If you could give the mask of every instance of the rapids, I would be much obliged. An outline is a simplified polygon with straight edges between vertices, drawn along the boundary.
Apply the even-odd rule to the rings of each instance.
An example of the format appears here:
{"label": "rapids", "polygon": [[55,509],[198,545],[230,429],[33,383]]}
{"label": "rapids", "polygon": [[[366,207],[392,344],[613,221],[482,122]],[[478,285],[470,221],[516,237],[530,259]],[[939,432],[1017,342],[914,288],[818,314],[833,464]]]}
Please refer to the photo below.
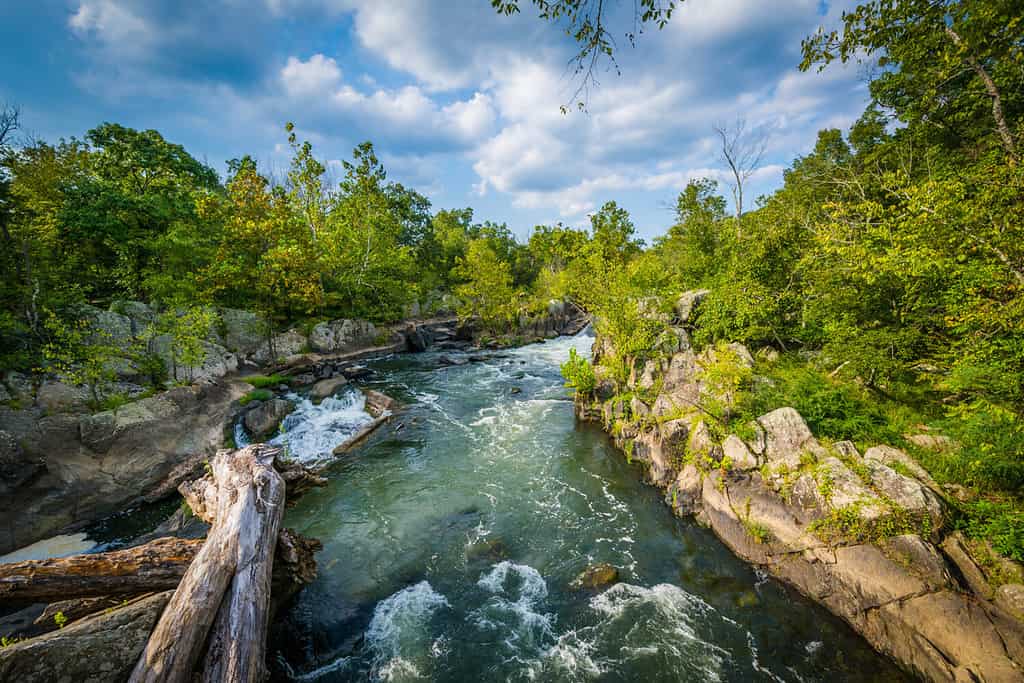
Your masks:
{"label": "rapids", "polygon": [[[677,519],[598,429],[576,423],[558,368],[572,346],[587,354],[592,339],[583,335],[496,353],[466,364],[439,367],[437,352],[389,357],[370,363],[376,374],[371,384],[409,406],[365,446],[328,465],[329,485],[304,495],[287,513],[285,524],[323,541],[319,578],[300,595],[271,632],[269,648],[275,679],[303,681],[521,681],[899,681],[904,677],[841,622],[822,609],[738,560],[710,533],[688,520]],[[330,461],[330,449],[368,420],[355,390],[315,406],[295,395],[298,406],[276,439],[303,461]],[[621,583],[599,591],[572,591],[567,585],[584,568],[599,561],[618,566]]]}

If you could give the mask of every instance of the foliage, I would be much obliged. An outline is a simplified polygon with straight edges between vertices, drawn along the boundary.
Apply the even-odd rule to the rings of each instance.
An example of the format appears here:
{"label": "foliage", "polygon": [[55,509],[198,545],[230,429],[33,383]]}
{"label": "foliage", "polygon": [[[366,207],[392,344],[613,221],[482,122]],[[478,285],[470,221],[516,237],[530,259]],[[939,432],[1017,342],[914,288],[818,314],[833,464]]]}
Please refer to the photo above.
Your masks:
{"label": "foliage", "polygon": [[725,342],[719,342],[711,353],[708,353],[706,359],[700,362],[700,378],[705,387],[700,399],[702,409],[724,424],[728,424],[742,393],[747,389],[753,377],[753,369],[745,363],[736,349]]}
{"label": "foliage", "polygon": [[487,239],[479,238],[469,242],[464,256],[458,258],[455,273],[464,282],[456,287],[455,292],[462,302],[459,312],[462,317],[477,316],[485,329],[492,333],[496,333],[511,326],[517,317],[517,296],[512,284],[511,266],[507,262],[501,260]]}
{"label": "foliage", "polygon": [[569,359],[561,365],[561,372],[566,381],[566,386],[574,389],[579,395],[584,396],[592,394],[596,387],[596,379],[592,365],[587,359],[579,355],[574,347],[569,349]]}
{"label": "foliage", "polygon": [[115,377],[111,364],[118,350],[113,344],[109,333],[99,328],[85,314],[70,320],[63,320],[51,311],[46,311],[45,327],[48,338],[41,351],[49,369],[59,373],[71,383],[85,385],[89,390],[93,408],[99,408],[104,398],[105,388]]}

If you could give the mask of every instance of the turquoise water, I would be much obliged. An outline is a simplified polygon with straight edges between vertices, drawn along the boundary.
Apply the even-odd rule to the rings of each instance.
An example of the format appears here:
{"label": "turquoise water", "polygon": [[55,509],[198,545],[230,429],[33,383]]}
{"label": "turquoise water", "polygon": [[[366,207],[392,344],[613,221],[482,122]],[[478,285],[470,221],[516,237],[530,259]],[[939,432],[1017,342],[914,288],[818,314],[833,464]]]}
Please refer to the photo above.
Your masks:
{"label": "turquoise water", "polygon": [[[385,434],[328,467],[329,486],[306,494],[286,515],[286,524],[323,541],[318,580],[302,592],[272,631],[269,647],[275,679],[304,681],[419,680],[450,681],[903,681],[900,672],[827,612],[739,561],[707,530],[671,514],[656,490],[642,483],[640,469],[627,463],[597,428],[577,424],[557,369],[571,346],[589,352],[590,338],[576,337],[504,352],[460,366],[438,367],[439,353],[397,356],[371,363],[377,377],[371,384],[408,404]],[[353,393],[318,411],[311,405],[291,419],[286,435],[294,435],[293,455],[320,461],[331,444],[318,433],[358,422],[359,398]],[[621,583],[599,591],[573,591],[568,585],[582,569],[599,561],[618,567]]]}

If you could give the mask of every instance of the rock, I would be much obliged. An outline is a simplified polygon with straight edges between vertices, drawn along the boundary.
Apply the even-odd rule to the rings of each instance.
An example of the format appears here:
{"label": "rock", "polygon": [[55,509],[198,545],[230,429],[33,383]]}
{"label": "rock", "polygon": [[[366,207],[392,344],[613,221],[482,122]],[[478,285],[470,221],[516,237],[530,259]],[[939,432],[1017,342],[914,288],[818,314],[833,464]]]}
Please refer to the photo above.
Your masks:
{"label": "rock", "polygon": [[687,464],[681,470],[674,481],[668,488],[666,492],[666,501],[679,516],[696,514],[701,499],[703,479],[699,470],[692,464]]}
{"label": "rock", "polygon": [[508,557],[509,555],[508,549],[504,541],[498,538],[479,540],[466,549],[466,559],[471,562],[476,561],[485,561],[491,563],[499,562]]}
{"label": "rock", "polygon": [[634,396],[630,402],[630,411],[634,418],[644,418],[649,416],[651,412],[650,408],[638,398]]}
{"label": "rock", "polygon": [[835,564],[830,567],[830,572],[843,587],[851,604],[839,608],[844,614],[876,608],[891,602],[908,598],[925,592],[927,585],[920,579],[890,559],[876,545],[865,544],[835,548]]}
{"label": "rock", "polygon": [[1014,617],[1019,620],[1024,621],[1024,584],[1014,583],[1000,585],[995,592],[995,603]]}
{"label": "rock", "polygon": [[522,393],[522,389],[519,387],[511,387],[510,390],[510,394],[514,395]]}
{"label": "rock", "polygon": [[373,345],[378,333],[376,327],[369,321],[342,319],[328,322],[322,322],[313,327],[309,337],[309,345],[316,351],[323,353],[343,352]]}
{"label": "rock", "polygon": [[745,443],[740,438],[735,435],[730,434],[724,441],[722,445],[723,456],[731,461],[733,468],[740,470],[746,470],[755,469],[759,466],[756,458]]}
{"label": "rock", "polygon": [[266,323],[256,314],[250,311],[230,308],[219,308],[222,343],[230,351],[245,356],[253,355],[266,346],[267,332]]}
{"label": "rock", "polygon": [[923,540],[920,536],[912,534],[907,534],[887,538],[881,544],[881,548],[886,555],[924,581],[932,590],[954,588],[956,584],[949,570],[949,566],[933,545]]}
{"label": "rock", "polygon": [[952,450],[955,446],[954,442],[948,436],[923,433],[906,436],[907,440],[922,448],[933,451],[939,452]]}
{"label": "rock", "polygon": [[89,390],[85,387],[72,385],[57,381],[45,381],[39,387],[36,398],[37,403],[46,410],[53,412],[80,412],[88,410],[88,403],[91,398]]}
{"label": "rock", "polygon": [[800,414],[792,407],[783,407],[757,418],[757,422],[765,431],[764,459],[766,463],[774,468],[784,466],[792,471],[800,467],[802,454],[808,452],[815,456],[827,454],[813,436]]}
{"label": "rock", "polygon": [[157,316],[157,312],[150,306],[142,302],[136,301],[119,301],[114,303],[110,307],[110,311],[124,316],[129,319],[132,336],[137,338],[142,336],[151,325],[155,323]]}
{"label": "rock", "polygon": [[111,311],[103,310],[87,304],[80,304],[76,310],[81,318],[87,320],[95,332],[92,341],[115,346],[117,348],[128,348],[133,340],[132,322],[127,316]]}
{"label": "rock", "polygon": [[989,601],[994,596],[994,592],[984,573],[971,556],[962,533],[957,531],[949,535],[941,544],[941,548],[945,555],[956,566],[964,580],[968,589],[976,595]]}
{"label": "rock", "polygon": [[704,289],[684,292],[677,300],[674,306],[674,312],[677,320],[683,324],[692,324],[696,316],[697,311],[700,305],[711,291]]}
{"label": "rock", "polygon": [[274,364],[301,353],[308,348],[308,340],[302,333],[294,329],[273,336],[273,354],[265,342],[260,346],[259,350],[252,355],[257,362],[268,364]]}
{"label": "rock", "polygon": [[374,417],[380,417],[386,414],[393,414],[397,412],[400,407],[398,401],[380,392],[373,390],[363,389],[366,398],[365,405],[367,412]]}
{"label": "rock", "polygon": [[99,613],[47,634],[0,648],[0,680],[15,681],[22,683],[51,683],[55,681],[73,681],[77,683],[111,683],[127,680],[149,637],[151,631],[173,591],[167,591],[136,600],[111,611]]}
{"label": "rock", "polygon": [[900,449],[885,445],[880,445],[868,449],[864,455],[865,460],[876,460],[893,468],[899,468],[908,471],[913,477],[933,490],[939,490],[938,486],[928,472],[912,458]]}
{"label": "rock", "polygon": [[34,392],[33,386],[30,378],[25,374],[14,371],[7,371],[3,373],[3,382],[10,394],[12,399],[24,402],[31,402]]}
{"label": "rock", "polygon": [[165,334],[155,337],[151,342],[151,348],[153,352],[164,360],[168,376],[174,379],[192,382],[209,382],[220,378],[238,369],[238,360],[236,355],[222,346],[205,340],[200,343],[203,350],[203,358],[196,366],[190,366],[183,363],[173,354],[173,341],[170,335]]}
{"label": "rock", "polygon": [[10,433],[31,462],[45,462],[45,467],[6,495],[0,495],[0,555],[56,534],[71,523],[88,524],[175,489],[182,479],[222,447],[233,403],[248,388],[241,383],[179,387],[123,406],[107,415],[44,414],[40,409],[15,411],[0,408],[0,429]]}
{"label": "rock", "polygon": [[35,477],[45,470],[45,464],[42,460],[28,457],[13,435],[6,431],[0,429],[0,493],[7,495]]}
{"label": "rock", "polygon": [[312,373],[302,373],[291,377],[290,382],[292,385],[297,387],[306,386],[313,384],[317,381],[316,376]]}
{"label": "rock", "polygon": [[340,389],[348,384],[348,380],[343,376],[320,380],[315,383],[310,390],[309,397],[314,403],[318,403],[324,399],[335,394]]}
{"label": "rock", "polygon": [[611,565],[604,563],[600,563],[589,566],[584,570],[571,582],[569,586],[571,590],[590,589],[594,589],[606,586],[618,582],[619,578],[619,573],[617,568]]}
{"label": "rock", "polygon": [[442,355],[438,357],[437,361],[440,366],[459,366],[468,364],[471,361],[467,358],[459,356],[455,357],[446,355]]}
{"label": "rock", "polygon": [[910,511],[929,516],[933,531],[941,529],[945,516],[942,502],[936,494],[916,480],[898,473],[889,467],[874,459],[865,459],[864,463],[868,468],[873,486],[884,496],[900,507]]}
{"label": "rock", "polygon": [[434,340],[429,329],[424,326],[416,325],[405,334],[407,344],[410,350],[414,352],[421,352],[425,351],[430,347]]}
{"label": "rock", "polygon": [[246,429],[254,439],[260,439],[270,435],[276,431],[283,419],[295,409],[295,405],[289,401],[279,398],[273,398],[249,410],[245,415],[243,421]]}
{"label": "rock", "polygon": [[835,442],[833,445],[833,449],[839,454],[844,457],[859,460],[861,456],[855,445],[852,441],[843,441]]}
{"label": "rock", "polygon": [[6,403],[14,399],[7,389],[6,386],[0,383],[0,403]]}

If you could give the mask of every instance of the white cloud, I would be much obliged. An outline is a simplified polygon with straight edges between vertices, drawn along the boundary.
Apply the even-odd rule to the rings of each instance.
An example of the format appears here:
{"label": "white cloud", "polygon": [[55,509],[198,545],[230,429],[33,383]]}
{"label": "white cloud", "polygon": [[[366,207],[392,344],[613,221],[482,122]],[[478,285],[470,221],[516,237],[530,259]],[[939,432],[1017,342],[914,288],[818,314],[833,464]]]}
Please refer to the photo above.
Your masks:
{"label": "white cloud", "polygon": [[74,33],[83,38],[94,38],[103,44],[107,49],[114,49],[124,54],[139,53],[148,47],[156,38],[156,33],[145,20],[114,0],[83,0],[68,20],[68,24]]}
{"label": "white cloud", "polygon": [[290,57],[281,71],[281,79],[288,94],[294,96],[320,95],[338,87],[341,81],[342,73],[334,59],[326,57],[322,54],[315,54],[309,60],[304,62],[295,57]]}

